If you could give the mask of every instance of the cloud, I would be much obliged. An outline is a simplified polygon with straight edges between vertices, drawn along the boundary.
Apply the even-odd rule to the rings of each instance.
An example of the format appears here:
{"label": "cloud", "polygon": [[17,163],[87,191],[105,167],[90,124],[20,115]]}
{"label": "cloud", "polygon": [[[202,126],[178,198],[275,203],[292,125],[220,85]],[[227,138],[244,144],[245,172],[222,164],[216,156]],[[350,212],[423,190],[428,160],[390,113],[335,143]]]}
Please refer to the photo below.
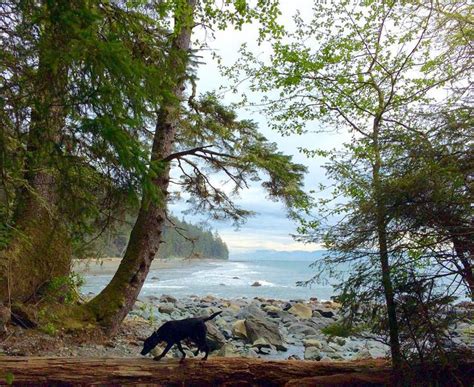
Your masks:
{"label": "cloud", "polygon": [[321,249],[320,245],[316,244],[305,244],[294,241],[290,236],[286,236],[279,233],[273,233],[266,229],[260,230],[260,229],[255,232],[251,232],[247,230],[234,231],[230,230],[220,232],[221,237],[225,240],[231,252],[234,253],[248,252],[262,249],[266,249],[282,251],[293,251],[297,250],[310,251]]}

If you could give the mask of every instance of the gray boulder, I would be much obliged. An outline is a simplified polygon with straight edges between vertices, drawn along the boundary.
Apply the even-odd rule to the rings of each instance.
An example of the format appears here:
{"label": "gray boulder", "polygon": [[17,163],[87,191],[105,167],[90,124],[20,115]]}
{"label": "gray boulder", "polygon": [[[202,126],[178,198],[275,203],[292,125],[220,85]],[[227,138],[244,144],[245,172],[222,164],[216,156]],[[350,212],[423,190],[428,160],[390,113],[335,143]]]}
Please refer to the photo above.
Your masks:
{"label": "gray boulder", "polygon": [[319,348],[313,346],[311,347],[307,347],[305,348],[304,357],[305,360],[313,360],[320,361],[322,358]]}
{"label": "gray boulder", "polygon": [[268,343],[274,346],[279,350],[287,351],[285,346],[277,324],[265,319],[258,318],[254,316],[249,316],[245,321],[245,325],[248,338],[251,343],[253,343],[261,339],[263,339]]}
{"label": "gray boulder", "polygon": [[168,314],[172,314],[175,309],[173,305],[171,304],[161,304],[158,308],[158,309],[160,313]]}
{"label": "gray boulder", "polygon": [[217,350],[221,348],[225,345],[227,341],[223,334],[222,333],[214,323],[208,322],[206,323],[207,329],[207,337],[206,335],[207,342],[211,351]]}
{"label": "gray boulder", "polygon": [[178,300],[174,297],[170,295],[163,294],[160,298],[161,303],[162,302],[169,303],[176,303],[177,301]]}
{"label": "gray boulder", "polygon": [[237,315],[237,319],[245,319],[249,317],[253,317],[261,319],[266,319],[267,317],[266,312],[262,311],[259,305],[255,303],[252,303],[247,306],[243,308],[241,308]]}
{"label": "gray boulder", "polygon": [[295,335],[298,334],[307,336],[310,335],[315,335],[319,332],[314,328],[303,324],[293,324],[288,327],[288,332]]}

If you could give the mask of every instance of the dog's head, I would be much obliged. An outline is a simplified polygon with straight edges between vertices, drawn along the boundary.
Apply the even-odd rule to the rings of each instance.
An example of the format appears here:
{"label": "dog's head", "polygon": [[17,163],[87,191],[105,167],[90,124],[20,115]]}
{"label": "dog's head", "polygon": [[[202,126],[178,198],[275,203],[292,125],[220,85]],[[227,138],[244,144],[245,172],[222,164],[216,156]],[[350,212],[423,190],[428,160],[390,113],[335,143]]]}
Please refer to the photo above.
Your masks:
{"label": "dog's head", "polygon": [[151,336],[144,340],[144,343],[143,348],[141,352],[141,355],[146,355],[162,341],[162,340],[158,331],[154,332]]}

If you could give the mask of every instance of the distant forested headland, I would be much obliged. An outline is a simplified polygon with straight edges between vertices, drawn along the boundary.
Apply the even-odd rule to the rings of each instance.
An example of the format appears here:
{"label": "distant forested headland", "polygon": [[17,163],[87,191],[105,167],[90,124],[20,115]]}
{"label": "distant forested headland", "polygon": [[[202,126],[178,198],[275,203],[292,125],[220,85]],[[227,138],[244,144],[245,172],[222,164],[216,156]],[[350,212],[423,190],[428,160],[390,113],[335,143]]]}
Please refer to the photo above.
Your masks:
{"label": "distant forested headland", "polygon": [[[229,255],[228,247],[218,234],[205,226],[188,223],[184,219],[180,221],[176,217],[171,217],[164,227],[163,236],[163,240],[157,253],[157,257],[162,258],[187,257],[201,258],[228,259]],[[95,251],[99,257],[123,257],[134,221],[129,221],[123,222],[121,226],[101,237],[94,246]]]}

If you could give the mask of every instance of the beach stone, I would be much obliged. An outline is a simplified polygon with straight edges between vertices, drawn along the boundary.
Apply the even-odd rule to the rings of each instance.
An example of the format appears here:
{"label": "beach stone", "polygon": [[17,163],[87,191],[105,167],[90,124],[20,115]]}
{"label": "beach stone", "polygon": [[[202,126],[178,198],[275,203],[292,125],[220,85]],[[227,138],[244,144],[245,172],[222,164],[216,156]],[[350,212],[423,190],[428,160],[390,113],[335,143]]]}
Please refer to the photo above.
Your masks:
{"label": "beach stone", "polygon": [[339,303],[334,301],[326,301],[319,303],[319,305],[318,306],[323,309],[330,309],[334,311],[340,310],[339,309],[343,306]]}
{"label": "beach stone", "polygon": [[173,305],[169,304],[162,304],[160,305],[159,305],[158,309],[160,313],[168,314],[172,314],[175,309]]}
{"label": "beach stone", "polygon": [[301,303],[295,303],[288,311],[294,315],[295,315],[302,319],[310,319],[312,316],[313,311],[310,307],[305,305]]}
{"label": "beach stone", "polygon": [[335,316],[334,312],[331,310],[318,308],[318,309],[314,310],[317,312],[323,317],[327,318],[331,318]]}
{"label": "beach stone", "polygon": [[310,346],[312,347],[307,347],[305,348],[304,357],[305,360],[313,360],[320,361],[322,358],[321,352],[320,352],[319,348],[318,348],[314,346]]}
{"label": "beach stone", "polygon": [[221,329],[227,329],[228,325],[227,319],[220,317],[222,318],[217,318],[212,322],[215,324]]}
{"label": "beach stone", "polygon": [[262,285],[260,282],[256,281],[250,286],[257,287],[263,286]]}
{"label": "beach stone", "polygon": [[288,327],[288,332],[293,334],[295,335],[299,334],[300,335],[314,335],[318,334],[316,329],[303,324],[293,324]]}
{"label": "beach stone", "polygon": [[334,337],[334,341],[340,346],[344,346],[346,344],[346,340],[344,338],[340,337],[336,337],[335,339]]}
{"label": "beach stone", "polygon": [[277,324],[265,319],[258,318],[254,316],[249,316],[245,321],[245,326],[247,333],[248,339],[253,343],[260,339],[265,339],[269,343],[275,346],[279,350],[285,351],[287,349],[283,343],[283,339],[281,335]]}
{"label": "beach stone", "polygon": [[241,309],[242,308],[238,305],[234,303],[230,303],[227,305],[227,309],[233,312],[234,313],[238,313]]}
{"label": "beach stone", "polygon": [[258,338],[252,345],[253,348],[256,348],[257,352],[258,353],[266,355],[270,354],[274,349],[275,351],[275,347],[269,343],[263,338]]}
{"label": "beach stone", "polygon": [[202,298],[201,297],[201,302],[206,303],[213,303],[217,300],[216,297],[215,297],[211,295],[208,295],[206,296]]}
{"label": "beach stone", "polygon": [[[330,347],[334,352],[338,352],[342,351],[341,345],[340,347],[337,343],[328,343],[328,347]],[[325,347],[326,350],[329,348]]]}
{"label": "beach stone", "polygon": [[225,357],[239,357],[241,356],[239,352],[234,346],[234,345],[230,343],[226,343],[217,353],[216,356]]}
{"label": "beach stone", "polygon": [[271,316],[273,316],[278,317],[283,311],[281,308],[273,305],[267,305],[263,307],[263,310],[269,314]]}
{"label": "beach stone", "polygon": [[255,303],[252,303],[247,306],[241,309],[237,316],[238,319],[245,319],[249,317],[253,317],[262,319],[266,319],[267,318],[266,313],[265,313],[260,309],[259,305]]}
{"label": "beach stone", "polygon": [[170,295],[163,294],[160,298],[160,301],[166,303],[176,303],[177,301],[178,300],[174,297]]}
{"label": "beach stone", "polygon": [[208,322],[206,323],[207,329],[207,337],[206,335],[207,342],[211,351],[217,350],[221,348],[225,345],[227,341],[223,334],[221,332],[214,323]]}
{"label": "beach stone", "polygon": [[266,339],[262,338],[259,338],[253,342],[252,347],[261,348],[267,348],[271,349],[273,347]]}
{"label": "beach stone", "polygon": [[293,315],[285,311],[283,311],[280,316],[281,317],[281,321],[285,326],[289,326],[290,325],[298,322],[298,319]]}
{"label": "beach stone", "polygon": [[359,360],[366,360],[371,359],[373,358],[371,353],[369,349],[368,348],[364,348],[358,352],[354,357],[354,359]]}
{"label": "beach stone", "polygon": [[319,330],[326,326],[331,324],[332,322],[333,321],[328,319],[322,318],[316,318],[312,317],[311,320],[305,320],[305,323],[310,326],[314,328]]}
{"label": "beach stone", "polygon": [[300,356],[297,355],[297,354],[293,354],[291,355],[286,359],[289,360],[301,360]]}
{"label": "beach stone", "polygon": [[248,337],[247,331],[245,323],[245,320],[241,319],[243,320],[238,320],[233,324],[232,329],[232,333],[234,337],[245,339]]}
{"label": "beach stone", "polygon": [[303,341],[303,345],[306,347],[316,347],[320,349],[322,348],[322,344],[321,341],[314,339],[304,339]]}
{"label": "beach stone", "polygon": [[342,353],[336,352],[332,353],[330,353],[328,357],[333,360],[342,360],[345,358],[340,354]]}

